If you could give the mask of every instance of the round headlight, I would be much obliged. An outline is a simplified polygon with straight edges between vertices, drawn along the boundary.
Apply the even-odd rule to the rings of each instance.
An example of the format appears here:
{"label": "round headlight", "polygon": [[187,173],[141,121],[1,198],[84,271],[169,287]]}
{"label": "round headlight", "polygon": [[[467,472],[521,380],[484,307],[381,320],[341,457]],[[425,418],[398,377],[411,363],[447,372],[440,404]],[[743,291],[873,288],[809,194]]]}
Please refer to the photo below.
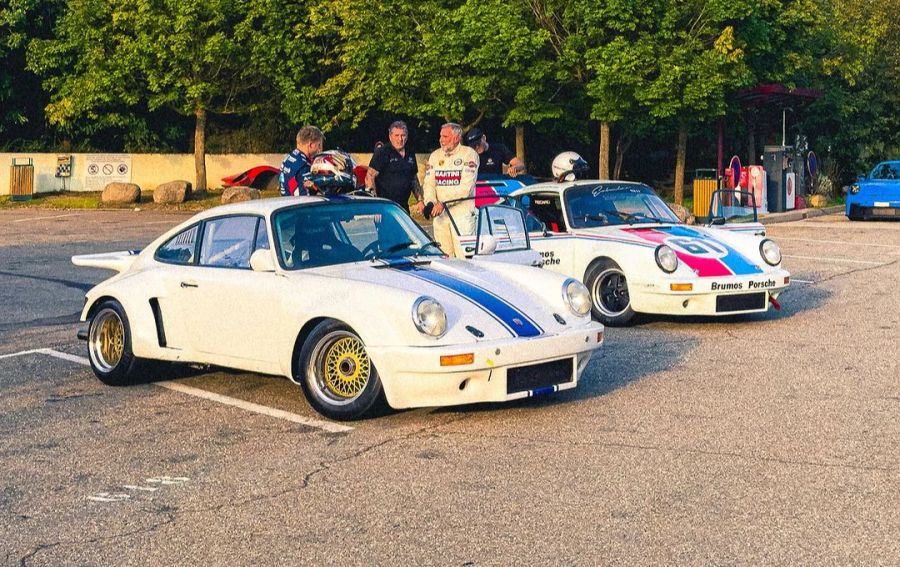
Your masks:
{"label": "round headlight", "polygon": [[849,189],[850,194],[858,194],[860,190],[860,186],[857,184],[852,184]]}
{"label": "round headlight", "polygon": [[778,265],[781,261],[782,258],[779,246],[773,241],[765,238],[760,244],[760,253],[765,262],[773,266]]}
{"label": "round headlight", "polygon": [[672,273],[678,268],[678,259],[674,251],[666,245],[659,245],[655,251],[655,258],[658,265],[665,273]]}
{"label": "round headlight", "polygon": [[436,338],[443,336],[447,329],[447,320],[446,313],[442,305],[436,300],[430,297],[422,296],[416,300],[413,306],[412,313],[413,322],[418,330],[425,335]]}
{"label": "round headlight", "polygon": [[592,306],[590,294],[587,288],[580,282],[574,279],[570,278],[563,283],[563,297],[572,312],[579,316],[585,316],[589,314]]}

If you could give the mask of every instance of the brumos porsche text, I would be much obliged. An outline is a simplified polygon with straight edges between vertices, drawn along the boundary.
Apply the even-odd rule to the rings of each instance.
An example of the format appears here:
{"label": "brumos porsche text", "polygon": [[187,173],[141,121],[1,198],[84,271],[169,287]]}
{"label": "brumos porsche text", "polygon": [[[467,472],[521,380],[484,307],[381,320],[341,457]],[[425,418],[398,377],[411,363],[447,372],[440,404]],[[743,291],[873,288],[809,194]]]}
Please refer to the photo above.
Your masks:
{"label": "brumos porsche text", "polygon": [[559,265],[562,261],[556,257],[554,251],[541,251],[540,254],[542,258],[542,265]]}
{"label": "brumos porsche text", "polygon": [[[744,289],[744,282],[727,283],[723,283],[711,282],[711,291],[740,290]],[[753,281],[747,282],[747,289],[763,289],[777,286],[776,285],[776,281],[771,279],[764,282],[757,282]]]}

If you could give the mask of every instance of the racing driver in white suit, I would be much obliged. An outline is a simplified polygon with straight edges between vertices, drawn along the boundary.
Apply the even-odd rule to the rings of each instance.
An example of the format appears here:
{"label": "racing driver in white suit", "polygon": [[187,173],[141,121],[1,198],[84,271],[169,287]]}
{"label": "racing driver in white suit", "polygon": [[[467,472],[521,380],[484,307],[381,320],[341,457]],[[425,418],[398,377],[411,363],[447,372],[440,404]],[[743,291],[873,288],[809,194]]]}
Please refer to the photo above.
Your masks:
{"label": "racing driver in white suit", "polygon": [[463,255],[446,209],[448,208],[460,235],[469,235],[474,233],[476,222],[476,207],[473,199],[457,203],[451,203],[445,207],[444,202],[474,196],[479,160],[478,154],[474,149],[461,144],[462,134],[462,127],[454,122],[442,125],[440,132],[440,149],[434,151],[430,156],[427,164],[424,181],[424,203],[434,204],[431,212],[435,239],[446,254],[459,257]]}

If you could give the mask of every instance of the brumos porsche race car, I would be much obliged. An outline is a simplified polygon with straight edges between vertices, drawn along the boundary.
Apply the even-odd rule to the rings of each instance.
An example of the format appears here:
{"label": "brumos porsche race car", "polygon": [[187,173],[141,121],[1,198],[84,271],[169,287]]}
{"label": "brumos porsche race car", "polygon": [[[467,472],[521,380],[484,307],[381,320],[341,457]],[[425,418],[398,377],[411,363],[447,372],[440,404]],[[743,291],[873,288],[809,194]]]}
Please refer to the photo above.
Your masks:
{"label": "brumos porsche race car", "polygon": [[[781,267],[781,253],[777,244],[765,236],[765,229],[755,220],[755,208],[750,222],[727,224],[716,221],[708,226],[691,226],[684,224],[651,188],[641,183],[577,179],[587,165],[573,152],[561,153],[570,169],[554,168],[556,180],[520,188],[509,195],[512,204],[526,213],[526,224],[530,246],[541,254],[543,268],[582,280],[591,292],[594,318],[609,326],[628,325],[637,313],[676,315],[727,315],[767,311],[769,305],[779,308],[777,297],[790,283],[790,274]],[[461,247],[468,252],[474,250],[474,236],[460,236]],[[711,208],[722,210],[720,201]]]}
{"label": "brumos porsche race car", "polygon": [[383,400],[395,408],[505,401],[574,388],[603,338],[603,326],[591,320],[589,291],[577,280],[536,268],[491,259],[499,247],[514,255],[524,228],[520,211],[495,211],[492,225],[508,227],[502,238],[488,234],[478,241],[478,261],[448,259],[426,233],[394,202],[367,197],[341,195],[278,198],[231,204],[204,211],[167,232],[140,252],[116,252],[74,256],[75,265],[112,269],[119,273],[87,292],[79,337],[87,341],[88,356],[95,375],[106,384],[122,385],[146,379],[165,379],[165,369],[151,360],[209,364],[285,376],[301,386],[311,405],[326,417],[342,420],[360,418]]}

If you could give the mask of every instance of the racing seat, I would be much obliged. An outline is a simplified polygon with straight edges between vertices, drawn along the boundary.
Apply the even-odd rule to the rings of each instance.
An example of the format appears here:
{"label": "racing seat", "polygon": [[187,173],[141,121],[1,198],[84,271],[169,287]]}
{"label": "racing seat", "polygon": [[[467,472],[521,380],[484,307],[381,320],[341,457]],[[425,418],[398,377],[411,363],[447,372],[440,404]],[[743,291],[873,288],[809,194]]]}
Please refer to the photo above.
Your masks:
{"label": "racing seat", "polygon": [[293,267],[306,268],[337,264],[358,261],[363,259],[362,253],[352,245],[343,242],[338,239],[331,224],[325,223],[312,225],[306,224],[296,227],[294,239],[295,243],[292,253]]}

